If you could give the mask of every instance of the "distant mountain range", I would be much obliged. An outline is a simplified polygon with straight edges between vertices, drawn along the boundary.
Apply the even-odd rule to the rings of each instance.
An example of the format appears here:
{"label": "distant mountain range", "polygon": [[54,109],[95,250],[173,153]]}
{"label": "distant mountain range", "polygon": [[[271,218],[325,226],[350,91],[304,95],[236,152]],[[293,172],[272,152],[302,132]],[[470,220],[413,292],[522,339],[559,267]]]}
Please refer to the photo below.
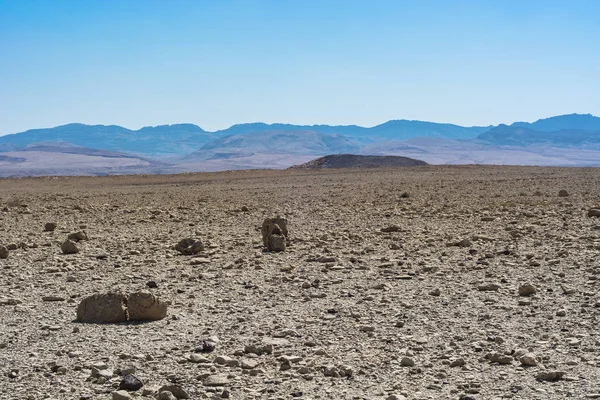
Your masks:
{"label": "distant mountain range", "polygon": [[[589,114],[571,114],[542,119],[532,123],[518,122],[509,125],[465,127],[451,124],[404,120],[393,120],[370,128],[351,125],[344,126],[249,123],[236,125],[224,130],[209,132],[193,124],[165,125],[132,130],[119,126],[72,124],[0,136],[0,176],[24,175],[52,169],[52,173],[70,173],[75,162],[77,173],[86,173],[86,161],[90,163],[89,173],[177,172],[184,171],[270,167],[282,168],[325,155],[348,153],[367,155],[391,155],[408,156],[432,163],[491,163],[557,165],[600,165],[600,118]],[[65,162],[50,163],[63,157]]]}

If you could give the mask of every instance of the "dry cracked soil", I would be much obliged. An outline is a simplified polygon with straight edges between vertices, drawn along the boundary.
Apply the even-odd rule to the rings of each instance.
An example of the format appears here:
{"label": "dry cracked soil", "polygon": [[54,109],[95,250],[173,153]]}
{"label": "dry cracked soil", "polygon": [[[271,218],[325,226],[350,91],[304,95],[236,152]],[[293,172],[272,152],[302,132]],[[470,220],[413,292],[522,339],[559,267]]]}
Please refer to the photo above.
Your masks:
{"label": "dry cracked soil", "polygon": [[[0,391],[5,399],[140,399],[144,398],[319,399],[529,399],[600,398],[600,335],[596,326],[600,309],[600,219],[588,211],[600,203],[600,169],[514,167],[426,166],[380,170],[248,171],[166,176],[65,177],[0,180],[0,245],[9,249],[0,263]],[[168,304],[167,317],[157,321],[99,324],[75,322],[78,305],[83,298],[98,292],[147,290]],[[260,230],[264,218],[279,215],[288,218],[289,242],[285,252],[271,253],[264,251]],[[173,247],[184,237],[202,241],[203,252],[181,256]],[[78,253],[64,255],[60,248],[69,234],[83,230],[89,239],[77,242]],[[56,223],[56,230],[43,231],[46,223]]]}

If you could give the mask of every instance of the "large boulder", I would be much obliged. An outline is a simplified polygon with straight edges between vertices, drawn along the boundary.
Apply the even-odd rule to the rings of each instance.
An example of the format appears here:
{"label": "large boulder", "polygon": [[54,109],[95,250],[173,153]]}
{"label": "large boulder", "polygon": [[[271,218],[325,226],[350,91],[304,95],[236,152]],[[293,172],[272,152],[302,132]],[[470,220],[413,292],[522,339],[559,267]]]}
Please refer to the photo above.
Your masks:
{"label": "large boulder", "polygon": [[84,322],[113,323],[124,322],[128,320],[127,315],[126,298],[123,293],[115,292],[101,293],[92,295],[83,299],[80,303],[77,309],[77,321]]}
{"label": "large boulder", "polygon": [[272,218],[266,218],[263,222],[261,230],[263,244],[267,249],[269,251],[284,251],[286,247],[288,234],[287,224],[287,220],[279,216]]}
{"label": "large boulder", "polygon": [[159,300],[152,293],[145,291],[133,293],[127,297],[127,308],[129,316],[129,320],[136,321],[153,321],[165,318],[167,313],[167,305]]}
{"label": "large boulder", "polygon": [[180,241],[175,247],[176,250],[185,255],[194,255],[199,253],[203,251],[204,247],[201,241],[196,239],[189,238],[185,238]]}
{"label": "large boulder", "polygon": [[166,317],[167,311],[167,304],[161,301],[151,293],[144,291],[127,294],[119,292],[98,293],[85,298],[81,301],[77,309],[77,321],[81,322],[104,323],[116,323],[130,321],[155,321]]}

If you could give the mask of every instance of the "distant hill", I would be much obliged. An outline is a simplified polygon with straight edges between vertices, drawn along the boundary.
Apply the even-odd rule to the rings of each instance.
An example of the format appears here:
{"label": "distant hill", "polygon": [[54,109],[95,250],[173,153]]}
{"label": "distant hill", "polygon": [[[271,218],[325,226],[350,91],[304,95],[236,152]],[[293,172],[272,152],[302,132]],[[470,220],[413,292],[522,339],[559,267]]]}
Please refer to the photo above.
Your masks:
{"label": "distant hill", "polygon": [[284,131],[264,131],[233,135],[215,140],[205,145],[197,151],[189,155],[185,159],[210,159],[229,158],[241,156],[247,156],[258,153],[263,154],[277,153],[282,154],[305,155],[321,155],[333,153],[355,151],[360,148],[359,143],[347,137],[334,134],[325,134],[313,131]]}
{"label": "distant hill", "polygon": [[29,152],[45,152],[54,153],[75,154],[114,158],[140,158],[140,157],[130,154],[122,152],[116,152],[108,150],[98,149],[92,149],[63,142],[38,142],[27,145],[22,151]]}
{"label": "distant hill", "polygon": [[0,136],[0,151],[19,151],[34,143],[41,142],[64,142],[83,147],[121,152],[127,152],[140,155],[153,156],[179,155],[193,152],[210,141],[216,139],[217,135],[205,131],[196,125],[186,124],[167,125],[143,128],[136,131],[113,125],[87,125],[75,123],[46,129],[34,129],[19,133]]}
{"label": "distant hill", "polygon": [[535,131],[546,132],[555,132],[564,130],[595,131],[600,131],[600,118],[589,114],[569,114],[537,120],[533,123],[521,122],[516,122],[511,125],[511,127],[524,127]]}
{"label": "distant hill", "polygon": [[361,142],[372,142],[386,139],[403,140],[418,137],[439,137],[455,139],[473,138],[492,127],[466,127],[450,124],[408,120],[392,120],[370,128],[353,125],[340,126],[324,125],[306,125],[251,123],[235,125],[227,129],[214,132],[220,136],[255,133],[269,131],[310,131],[325,134],[333,134],[345,136],[355,139]]}
{"label": "distant hill", "polygon": [[367,168],[390,167],[422,166],[428,164],[420,160],[399,156],[374,156],[364,155],[342,154],[330,155],[313,160],[303,164],[289,167],[295,169],[311,169],[334,168]]}
{"label": "distant hill", "polygon": [[592,131],[577,129],[564,129],[556,131],[539,131],[527,127],[500,125],[478,136],[477,139],[496,145],[501,145],[524,146],[545,144],[560,147],[569,147],[587,145],[600,145],[600,130]]}

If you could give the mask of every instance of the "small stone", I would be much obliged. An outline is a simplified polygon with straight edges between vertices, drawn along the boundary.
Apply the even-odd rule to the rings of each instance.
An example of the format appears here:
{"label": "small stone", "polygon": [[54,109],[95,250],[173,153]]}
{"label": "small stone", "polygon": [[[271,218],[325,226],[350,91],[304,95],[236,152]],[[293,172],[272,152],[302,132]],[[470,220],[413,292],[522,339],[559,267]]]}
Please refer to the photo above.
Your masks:
{"label": "small stone", "polygon": [[44,231],[48,232],[52,232],[56,229],[57,225],[58,224],[51,222],[49,222],[44,225]]}
{"label": "small stone", "polygon": [[600,208],[593,208],[589,210],[587,216],[590,217],[600,217]]}
{"label": "small stone", "polygon": [[542,372],[541,372],[536,375],[536,379],[539,381],[548,381],[553,382],[562,379],[565,374],[565,372],[561,371],[544,371]]}
{"label": "small stone", "polygon": [[119,389],[129,391],[136,391],[143,387],[143,381],[136,376],[132,374],[126,374],[122,379],[119,385]]}
{"label": "small stone", "polygon": [[98,369],[94,367],[92,367],[91,374],[92,377],[99,378],[104,378],[107,380],[113,377],[113,372],[107,369]]}
{"label": "small stone", "polygon": [[464,247],[468,247],[472,246],[472,242],[468,239],[465,238],[460,241],[456,243],[456,246],[466,248]]}
{"label": "small stone", "polygon": [[265,354],[271,354],[273,351],[273,345],[271,344],[258,345],[250,344],[251,345],[246,345],[244,348],[244,353],[249,353],[259,355],[259,356]]}
{"label": "small stone", "polygon": [[177,400],[177,396],[176,398],[173,393],[169,391],[162,391],[164,392],[160,392],[158,396],[158,400]]}
{"label": "small stone", "polygon": [[526,283],[519,286],[518,292],[520,296],[529,296],[534,295],[537,291],[537,290],[533,285],[529,283]]}
{"label": "small stone", "polygon": [[158,389],[159,394],[163,392],[167,392],[171,393],[174,398],[179,399],[190,399],[190,395],[187,390],[185,390],[182,386],[174,384],[169,384],[171,385],[165,385]]}
{"label": "small stone", "polygon": [[413,367],[415,364],[414,360],[408,357],[403,357],[400,362],[401,366],[409,367]]}
{"label": "small stone", "polygon": [[528,352],[519,358],[519,360],[523,366],[535,366],[537,365],[537,361],[534,353]]}
{"label": "small stone", "polygon": [[207,358],[199,354],[195,353],[194,353],[189,356],[189,360],[194,363],[210,363],[210,360]]}
{"label": "small stone", "polygon": [[214,364],[220,365],[224,365],[232,367],[236,367],[239,365],[239,361],[230,357],[226,356],[218,356],[213,360]]}
{"label": "small stone", "polygon": [[112,392],[112,399],[115,400],[130,400],[133,398],[132,397],[127,391],[123,390],[117,390],[119,391]]}
{"label": "small stone", "polygon": [[7,247],[4,246],[0,246],[0,259],[7,259],[9,255],[9,251]]}
{"label": "small stone", "polygon": [[441,292],[439,288],[436,288],[432,290],[429,293],[429,295],[433,296],[437,296],[436,297],[441,295]]}
{"label": "small stone", "polygon": [[43,295],[42,300],[46,302],[52,302],[63,301],[67,300],[64,297],[56,295],[50,295],[46,296],[44,296]]}
{"label": "small stone", "polygon": [[177,251],[184,255],[194,255],[199,253],[203,251],[204,249],[203,243],[199,240],[191,238],[185,238],[180,241],[175,247]]}
{"label": "small stone", "polygon": [[210,387],[221,386],[225,386],[229,384],[229,380],[227,376],[228,375],[209,375],[203,382],[204,386]]}
{"label": "small stone", "polygon": [[85,231],[77,231],[79,232],[75,232],[68,235],[68,240],[75,241],[73,242],[85,241],[89,240],[87,235]]}
{"label": "small stone", "polygon": [[499,290],[501,286],[499,284],[493,283],[486,283],[479,286],[478,285],[478,290],[481,291],[497,291]]}
{"label": "small stone", "polygon": [[323,370],[324,375],[328,377],[336,377],[334,378],[340,377],[340,373],[336,367],[334,366],[329,365],[324,367]]}
{"label": "small stone", "polygon": [[400,394],[390,394],[387,398],[386,396],[386,400],[406,400],[406,397]]}
{"label": "small stone", "polygon": [[67,239],[66,241],[61,244],[61,251],[65,254],[75,254],[79,252],[79,250],[74,241]]}
{"label": "small stone", "polygon": [[568,197],[569,195],[569,193],[565,190],[563,189],[558,192],[558,197]]}
{"label": "small stone", "polygon": [[156,282],[152,280],[146,283],[146,286],[149,288],[157,288],[158,286]]}
{"label": "small stone", "polygon": [[195,349],[195,352],[200,353],[209,353],[215,350],[217,342],[216,341],[209,338],[210,339],[203,339]]}
{"label": "small stone", "polygon": [[241,368],[244,369],[253,369],[257,367],[258,366],[258,362],[254,360],[248,360],[244,359],[246,360],[242,360],[241,364]]}
{"label": "small stone", "polygon": [[560,309],[556,311],[556,316],[562,317],[566,316],[566,310],[562,309]]}
{"label": "small stone", "polygon": [[513,359],[511,356],[495,352],[493,352],[486,355],[485,358],[489,359],[492,363],[496,362],[496,363],[504,365],[507,365],[512,363]]}
{"label": "small stone", "polygon": [[457,359],[456,359],[450,363],[450,367],[456,367],[463,366],[466,364],[464,359],[463,358],[459,358]]}
{"label": "small stone", "polygon": [[392,226],[386,226],[388,227],[381,228],[381,232],[385,233],[389,233],[396,232],[400,231],[400,227],[399,227],[395,225],[390,225]]}

